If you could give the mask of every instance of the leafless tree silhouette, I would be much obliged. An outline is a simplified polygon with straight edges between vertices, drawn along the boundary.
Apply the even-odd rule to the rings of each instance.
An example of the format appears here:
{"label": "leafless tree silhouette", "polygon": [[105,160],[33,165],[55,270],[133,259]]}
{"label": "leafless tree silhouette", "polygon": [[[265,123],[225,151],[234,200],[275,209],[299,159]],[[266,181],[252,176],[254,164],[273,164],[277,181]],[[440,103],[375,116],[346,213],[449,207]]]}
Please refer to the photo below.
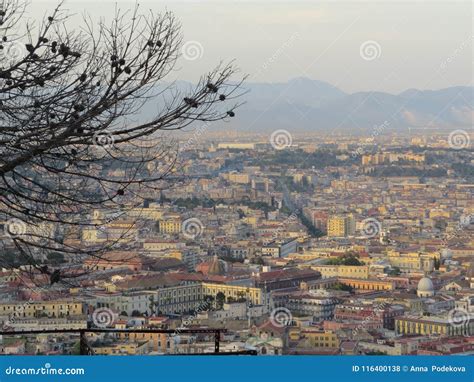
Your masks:
{"label": "leafless tree silhouette", "polygon": [[[121,212],[141,205],[143,197],[160,188],[162,179],[169,173],[175,159],[173,145],[162,132],[181,129],[197,121],[211,122],[233,117],[242,82],[232,79],[237,69],[231,64],[222,64],[201,78],[198,84],[186,93],[166,81],[180,55],[182,40],[179,24],[172,13],[142,15],[137,5],[131,13],[117,10],[111,23],[94,24],[90,18],[84,16],[82,28],[68,29],[70,17],[61,4],[38,24],[28,23],[23,16],[28,9],[23,0],[1,0],[0,6],[0,211],[4,225],[0,266],[12,267],[4,254],[13,249],[29,267],[29,271],[49,276],[52,283],[61,277],[38,260],[44,253],[58,252],[70,257],[100,256],[105,251],[119,247],[121,240],[112,240],[98,248],[84,248],[78,239],[78,232],[86,226],[98,227],[120,217]],[[136,116],[145,102],[156,102],[156,115],[145,122],[136,120]],[[92,210],[102,210],[101,214],[91,219]]]}

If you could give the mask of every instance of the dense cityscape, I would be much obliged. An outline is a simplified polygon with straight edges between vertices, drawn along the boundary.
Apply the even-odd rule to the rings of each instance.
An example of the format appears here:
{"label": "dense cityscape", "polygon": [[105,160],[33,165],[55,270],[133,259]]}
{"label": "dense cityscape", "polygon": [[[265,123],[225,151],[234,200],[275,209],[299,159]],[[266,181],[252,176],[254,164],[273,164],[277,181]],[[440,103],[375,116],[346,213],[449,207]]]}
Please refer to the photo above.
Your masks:
{"label": "dense cityscape", "polygon": [[473,1],[234,1],[162,1],[0,0],[0,381],[8,381],[174,381],[301,381],[406,382],[474,382],[474,191]]}
{"label": "dense cityscape", "polygon": [[[12,238],[32,229],[19,220],[2,219],[2,242],[7,243],[0,278],[0,322],[4,331],[105,329],[87,334],[87,345],[93,354],[113,355],[213,353],[215,334],[187,332],[191,329],[220,328],[220,351],[234,352],[251,350],[261,355],[441,355],[474,354],[474,161],[467,131],[394,134],[381,125],[365,136],[298,134],[282,130],[260,134],[207,131],[207,126],[181,137],[175,151],[149,163],[140,170],[151,175],[165,173],[158,187],[148,189],[142,199],[127,191],[121,193],[120,208],[106,206],[81,212],[87,224],[65,230],[58,224],[44,222],[33,228],[47,236],[84,251],[111,245],[108,250],[96,256],[32,250],[32,255],[41,266],[41,272],[31,272],[32,265],[18,254]],[[79,354],[80,340],[77,333],[2,335],[0,354]],[[90,169],[113,180],[122,178],[124,169],[98,161]],[[108,329],[154,329],[167,329],[173,333],[106,333]],[[97,150],[114,142],[99,140]]]}

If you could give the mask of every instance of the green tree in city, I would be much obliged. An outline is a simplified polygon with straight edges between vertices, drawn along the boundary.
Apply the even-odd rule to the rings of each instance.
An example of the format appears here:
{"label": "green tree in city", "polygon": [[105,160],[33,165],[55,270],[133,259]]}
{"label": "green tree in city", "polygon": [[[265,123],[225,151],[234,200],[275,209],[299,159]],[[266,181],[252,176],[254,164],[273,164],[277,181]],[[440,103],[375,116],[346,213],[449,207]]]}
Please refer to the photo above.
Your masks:
{"label": "green tree in city", "polygon": [[434,260],[434,268],[435,270],[439,270],[440,269],[441,263],[440,259],[435,257]]}
{"label": "green tree in city", "polygon": [[216,308],[218,309],[222,309],[226,298],[224,293],[222,292],[218,292],[216,295]]}

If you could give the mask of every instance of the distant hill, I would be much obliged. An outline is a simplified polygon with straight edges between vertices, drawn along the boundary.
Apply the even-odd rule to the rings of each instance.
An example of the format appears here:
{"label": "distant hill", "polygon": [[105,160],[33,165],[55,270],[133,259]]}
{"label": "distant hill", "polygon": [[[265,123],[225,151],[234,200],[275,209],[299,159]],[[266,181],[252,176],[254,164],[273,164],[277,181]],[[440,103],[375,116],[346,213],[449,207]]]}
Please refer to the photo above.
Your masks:
{"label": "distant hill", "polygon": [[[437,90],[424,90],[410,89],[396,95],[382,92],[360,92],[348,94],[325,82],[303,78],[296,78],[285,83],[246,83],[245,87],[248,91],[242,99],[247,103],[237,110],[237,117],[226,126],[238,129],[253,131],[271,131],[282,128],[291,131],[339,131],[368,132],[376,126],[384,125],[387,129],[414,127],[426,127],[441,128],[458,127],[472,128],[474,116],[474,87],[453,87]],[[141,118],[151,115],[151,106],[149,102],[141,111]],[[190,87],[189,83],[180,82],[177,86],[182,89]]]}

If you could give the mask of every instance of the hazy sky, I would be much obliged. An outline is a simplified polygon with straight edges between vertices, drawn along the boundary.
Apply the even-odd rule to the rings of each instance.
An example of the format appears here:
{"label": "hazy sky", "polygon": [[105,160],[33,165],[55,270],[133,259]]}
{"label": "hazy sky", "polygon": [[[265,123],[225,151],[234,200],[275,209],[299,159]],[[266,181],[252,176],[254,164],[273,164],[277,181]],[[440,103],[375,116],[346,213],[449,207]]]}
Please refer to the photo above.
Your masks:
{"label": "hazy sky", "polygon": [[[397,93],[409,88],[434,89],[458,85],[473,85],[473,18],[471,2],[439,1],[434,2],[342,1],[321,2],[313,1],[290,2],[278,1],[145,1],[139,2],[144,11],[151,9],[158,12],[166,9],[174,11],[183,24],[184,41],[197,48],[198,53],[194,60],[181,60],[179,74],[182,79],[193,80],[222,60],[235,59],[242,71],[251,75],[251,81],[280,82],[302,76],[329,82],[347,92],[375,90]],[[86,11],[97,17],[109,18],[116,4],[110,0],[67,1],[66,6],[72,12]],[[50,0],[32,0],[31,16],[43,15],[47,8],[54,6],[55,2]],[[125,9],[135,6],[134,0],[118,2],[119,7]]]}

